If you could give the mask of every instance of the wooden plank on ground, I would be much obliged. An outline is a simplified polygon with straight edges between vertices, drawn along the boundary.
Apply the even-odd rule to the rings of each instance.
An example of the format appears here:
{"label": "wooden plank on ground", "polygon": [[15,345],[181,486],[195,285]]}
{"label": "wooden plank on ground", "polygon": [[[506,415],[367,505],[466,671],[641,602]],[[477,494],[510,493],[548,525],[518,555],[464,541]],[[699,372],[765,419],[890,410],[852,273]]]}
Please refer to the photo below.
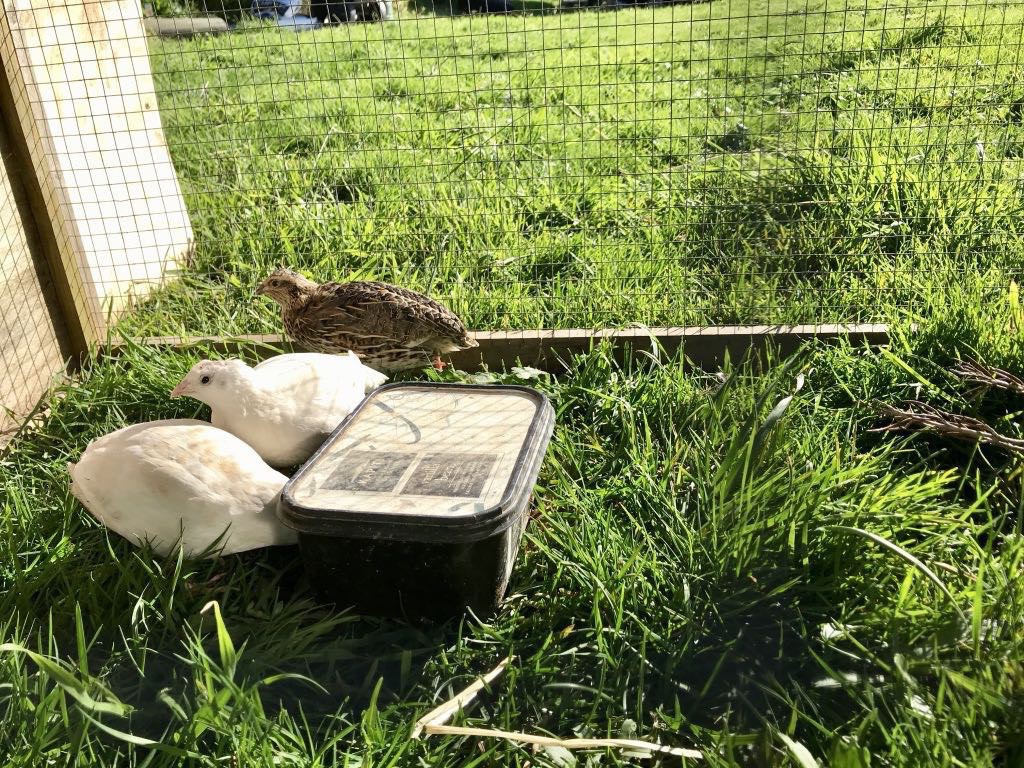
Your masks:
{"label": "wooden plank on ground", "polygon": [[223,33],[229,30],[227,23],[224,19],[214,17],[154,17],[144,19],[144,25],[147,31],[158,36],[169,37],[190,37],[201,34]]}
{"label": "wooden plank on ground", "polygon": [[[595,343],[607,340],[620,360],[626,355],[652,354],[659,348],[672,355],[681,348],[692,364],[705,369],[716,369],[727,358],[739,361],[750,349],[763,350],[770,345],[781,355],[791,354],[804,342],[813,338],[831,343],[845,338],[855,345],[880,345],[889,342],[888,326],[881,324],[820,324],[777,326],[762,325],[695,327],[662,327],[594,330],[582,329],[519,331],[481,331],[472,333],[480,347],[450,355],[446,358],[455,367],[463,371],[496,370],[518,364],[555,372],[562,369],[560,361],[590,350]],[[130,343],[169,349],[205,348],[224,354],[242,354],[255,358],[263,358],[285,351],[303,351],[279,334],[264,335],[179,337],[175,336],[145,338]],[[116,355],[125,343],[116,341],[105,351]]]}

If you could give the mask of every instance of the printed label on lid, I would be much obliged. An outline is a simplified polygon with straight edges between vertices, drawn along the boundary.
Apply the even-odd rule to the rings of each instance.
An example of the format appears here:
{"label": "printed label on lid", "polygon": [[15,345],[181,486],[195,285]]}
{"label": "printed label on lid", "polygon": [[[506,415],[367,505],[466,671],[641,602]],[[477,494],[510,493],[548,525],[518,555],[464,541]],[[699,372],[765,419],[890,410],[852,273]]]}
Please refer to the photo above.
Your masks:
{"label": "printed label on lid", "polygon": [[320,490],[395,493],[430,496],[477,498],[482,495],[498,458],[497,454],[434,453],[423,454],[403,486],[402,481],[410,467],[417,459],[417,453],[381,453],[369,451],[351,450],[345,454],[346,462],[336,469],[320,486]]}
{"label": "printed label on lid", "polygon": [[460,453],[438,453],[427,455],[421,460],[403,489],[404,493],[420,495],[476,498],[481,496],[498,457],[494,454],[481,455]]}
{"label": "printed label on lid", "polygon": [[325,490],[352,491],[394,492],[405,473],[416,457],[415,453],[382,453],[369,451],[351,450],[345,456],[346,461],[333,472],[324,482],[321,488]]}

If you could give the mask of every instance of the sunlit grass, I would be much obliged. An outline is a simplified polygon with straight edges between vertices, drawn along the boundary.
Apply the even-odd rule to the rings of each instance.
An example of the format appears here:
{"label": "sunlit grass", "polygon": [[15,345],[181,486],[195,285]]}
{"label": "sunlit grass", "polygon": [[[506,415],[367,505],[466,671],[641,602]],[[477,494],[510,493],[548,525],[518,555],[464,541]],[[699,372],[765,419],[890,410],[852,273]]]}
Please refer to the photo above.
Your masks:
{"label": "sunlit grass", "polygon": [[844,6],[817,0],[796,3],[717,2],[599,12],[441,18],[403,15],[394,24],[346,26],[303,35],[259,26],[233,35],[151,43],[161,114],[195,229],[198,250],[185,278],[145,306],[128,327],[143,334],[274,332],[280,325],[268,303],[253,303],[252,288],[282,262],[318,279],[379,278],[431,292],[446,300],[474,328],[876,320],[887,306],[918,307],[933,288],[986,272],[999,288],[1024,262],[1024,209],[1021,202],[1024,9],[1017,4],[973,2],[956,6],[927,0]]}
{"label": "sunlit grass", "polygon": [[[813,3],[768,17],[758,1],[557,16],[431,19],[297,35],[258,29],[235,36],[154,45],[163,116],[199,240],[193,267],[123,324],[127,333],[278,331],[270,306],[252,303],[252,286],[280,261],[320,277],[377,276],[443,294],[474,327],[770,320],[877,319],[893,323],[887,351],[811,345],[798,356],[696,372],[680,356],[617,365],[603,347],[568,362],[561,373],[527,382],[548,392],[558,419],[506,603],[495,619],[424,628],[324,610],[313,602],[295,550],[286,547],[209,562],[161,560],[104,531],[68,493],[65,467],[94,437],[138,420],[208,415],[198,404],[167,395],[203,350],[164,352],[140,345],[86,367],[0,457],[0,751],[9,766],[566,766],[566,756],[473,739],[408,740],[414,719],[507,656],[517,657],[507,674],[460,723],[562,735],[631,736],[704,750],[708,766],[794,765],[798,755],[835,768],[1022,765],[1024,690],[1024,489],[1018,457],[936,437],[880,434],[874,404],[916,397],[985,420],[1007,436],[1024,437],[1019,397],[968,391],[947,370],[961,354],[1024,375],[1024,309],[1005,283],[1021,259],[1019,82],[1020,7],[990,3],[966,9],[926,2],[825,14]],[[579,766],[650,764],[612,752],[578,756]]]}
{"label": "sunlit grass", "polygon": [[[18,440],[3,461],[4,529],[0,542],[0,606],[7,645],[0,659],[0,747],[15,765],[34,766],[70,753],[82,764],[173,763],[261,765],[389,765],[552,764],[558,761],[508,745],[455,739],[407,740],[415,717],[510,653],[518,662],[468,721],[503,729],[618,736],[623,729],[666,743],[704,749],[710,765],[785,764],[788,736],[825,765],[907,765],[930,765],[937,754],[964,765],[1014,764],[1022,758],[1019,713],[1024,697],[1022,494],[1018,462],[997,451],[932,438],[880,435],[871,402],[916,396],[986,419],[1008,435],[1021,436],[1021,403],[1005,396],[973,395],[944,371],[960,353],[1024,372],[1019,306],[972,291],[958,299],[935,300],[932,319],[910,336],[898,322],[889,352],[816,348],[759,369],[731,365],[719,376],[690,371],[673,359],[619,367],[600,349],[573,361],[563,374],[538,381],[556,404],[558,425],[536,493],[537,520],[527,534],[507,603],[495,620],[424,629],[325,611],[314,605],[292,549],[253,553],[215,563],[161,561],[104,532],[67,493],[63,466],[93,437],[128,422],[204,412],[165,395],[194,358],[139,348],[89,369],[78,386],[60,389],[49,415]],[[606,754],[601,765],[632,764],[627,756]],[[217,600],[224,624],[202,608]]]}

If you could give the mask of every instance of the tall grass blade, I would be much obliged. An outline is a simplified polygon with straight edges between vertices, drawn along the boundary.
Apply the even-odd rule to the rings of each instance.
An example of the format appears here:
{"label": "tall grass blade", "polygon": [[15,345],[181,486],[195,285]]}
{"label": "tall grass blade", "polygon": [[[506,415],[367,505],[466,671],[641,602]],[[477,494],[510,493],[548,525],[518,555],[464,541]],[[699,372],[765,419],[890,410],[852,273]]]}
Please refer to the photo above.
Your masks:
{"label": "tall grass blade", "polygon": [[961,619],[966,622],[966,616],[945,584],[933,571],[918,558],[902,547],[875,533],[857,527],[841,526],[830,526],[831,530],[846,532],[861,536],[881,546],[900,557],[919,571],[935,585],[948,600]]}
{"label": "tall grass blade", "polygon": [[778,731],[776,735],[783,743],[787,751],[801,768],[820,768],[818,761],[816,760],[806,746],[794,740],[784,733]]}

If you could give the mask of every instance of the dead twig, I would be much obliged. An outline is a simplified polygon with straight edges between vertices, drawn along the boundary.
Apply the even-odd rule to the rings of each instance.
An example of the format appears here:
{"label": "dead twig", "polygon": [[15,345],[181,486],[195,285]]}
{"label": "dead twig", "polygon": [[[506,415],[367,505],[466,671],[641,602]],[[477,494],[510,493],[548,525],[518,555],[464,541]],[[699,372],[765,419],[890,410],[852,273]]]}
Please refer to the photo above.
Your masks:
{"label": "dead twig", "polygon": [[460,736],[473,736],[502,739],[519,743],[531,744],[546,747],[558,747],[571,750],[580,750],[614,748],[635,750],[695,759],[703,759],[703,754],[696,750],[665,746],[656,743],[633,739],[600,739],[578,738],[563,739],[533,734],[487,729],[436,724],[426,724],[423,731],[428,734]]}
{"label": "dead twig", "polygon": [[999,389],[1017,394],[1024,395],[1024,380],[1005,370],[984,365],[971,359],[963,359],[952,368],[950,372],[968,383],[974,385],[974,390],[985,389]]}
{"label": "dead twig", "polygon": [[422,716],[414,725],[410,736],[415,739],[427,735],[471,736],[503,739],[509,741],[545,747],[558,747],[571,750],[617,748],[698,759],[703,757],[702,753],[696,750],[664,746],[656,743],[633,739],[600,739],[578,738],[562,739],[550,736],[472,727],[450,726],[445,723],[474,700],[479,692],[496,679],[504,672],[512,659],[508,657],[487,674],[477,679],[451,699]]}
{"label": "dead twig", "polygon": [[415,723],[410,737],[414,739],[419,737],[427,725],[444,723],[451,719],[455,714],[475,699],[479,691],[503,674],[512,657],[505,659],[487,674],[478,678],[454,697],[424,715]]}
{"label": "dead twig", "polygon": [[1009,452],[1024,454],[1024,440],[1005,436],[997,432],[989,425],[978,419],[945,411],[917,400],[906,403],[907,408],[903,409],[883,403],[878,406],[880,415],[891,418],[893,423],[871,431],[920,430],[968,442],[988,444]]}

